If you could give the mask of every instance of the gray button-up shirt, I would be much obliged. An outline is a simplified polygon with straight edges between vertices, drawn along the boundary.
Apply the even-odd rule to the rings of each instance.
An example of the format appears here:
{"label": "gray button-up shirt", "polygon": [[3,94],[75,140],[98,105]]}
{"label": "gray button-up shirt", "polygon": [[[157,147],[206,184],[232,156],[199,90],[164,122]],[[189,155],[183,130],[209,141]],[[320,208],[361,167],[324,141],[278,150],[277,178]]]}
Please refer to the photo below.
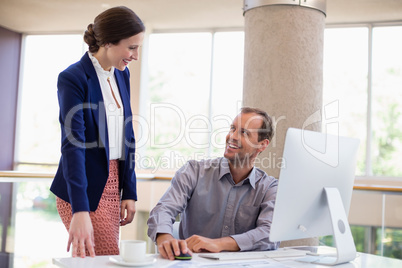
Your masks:
{"label": "gray button-up shirt", "polygon": [[148,235],[154,242],[158,233],[172,233],[172,225],[177,215],[181,213],[179,233],[181,239],[185,239],[195,234],[210,238],[217,238],[231,236],[237,243],[241,251],[275,249],[279,246],[279,242],[269,242],[269,236],[275,202],[278,183],[276,179],[267,175],[264,171],[254,167],[247,178],[236,185],[230,173],[229,164],[226,157],[199,161],[190,160],[182,168],[178,170],[172,180],[171,185],[151,212],[148,222]]}

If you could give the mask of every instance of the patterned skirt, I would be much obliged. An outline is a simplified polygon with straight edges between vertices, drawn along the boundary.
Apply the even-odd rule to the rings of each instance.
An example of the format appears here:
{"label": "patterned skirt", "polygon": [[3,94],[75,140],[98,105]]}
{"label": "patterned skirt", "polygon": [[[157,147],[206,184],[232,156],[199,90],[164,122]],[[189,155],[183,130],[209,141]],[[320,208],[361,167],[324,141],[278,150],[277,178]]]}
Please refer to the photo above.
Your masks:
{"label": "patterned skirt", "polygon": [[[95,245],[95,255],[119,255],[119,238],[120,216],[120,205],[119,182],[118,160],[111,160],[109,163],[109,176],[104,190],[99,203],[98,207],[95,212],[90,212],[90,216],[94,231]],[[56,199],[57,209],[63,223],[69,232],[70,225],[72,218],[72,209],[69,203],[57,197]],[[86,248],[86,255],[89,256],[88,250]]]}

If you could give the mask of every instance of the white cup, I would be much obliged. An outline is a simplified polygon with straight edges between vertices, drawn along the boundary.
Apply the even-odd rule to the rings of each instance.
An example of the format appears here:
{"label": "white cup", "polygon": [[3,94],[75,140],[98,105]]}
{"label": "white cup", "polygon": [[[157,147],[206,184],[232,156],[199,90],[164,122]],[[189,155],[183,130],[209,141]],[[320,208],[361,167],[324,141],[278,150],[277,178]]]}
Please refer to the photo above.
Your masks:
{"label": "white cup", "polygon": [[120,255],[125,262],[140,262],[144,260],[146,255],[146,241],[138,240],[122,240],[120,243]]}

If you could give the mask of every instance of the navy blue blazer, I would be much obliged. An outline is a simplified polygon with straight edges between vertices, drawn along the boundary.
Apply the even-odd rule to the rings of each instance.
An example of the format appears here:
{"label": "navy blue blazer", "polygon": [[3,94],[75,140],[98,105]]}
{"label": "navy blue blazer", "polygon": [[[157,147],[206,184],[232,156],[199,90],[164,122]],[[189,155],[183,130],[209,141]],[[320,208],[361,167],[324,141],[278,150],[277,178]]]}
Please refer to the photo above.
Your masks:
{"label": "navy blue blazer", "polygon": [[[58,97],[60,109],[59,119],[61,126],[61,156],[57,172],[50,188],[55,195],[71,204],[73,212],[82,211],[96,211],[109,174],[109,145],[105,110],[99,81],[94,66],[87,53],[80,60],[59,74],[58,81]],[[129,72],[127,67],[124,71],[115,70],[114,72],[124,109],[124,122],[125,140],[122,160],[119,160],[119,187],[122,199],[132,199],[137,200],[136,187],[136,176],[134,168],[135,139],[132,124],[132,115],[130,105],[130,95]]]}

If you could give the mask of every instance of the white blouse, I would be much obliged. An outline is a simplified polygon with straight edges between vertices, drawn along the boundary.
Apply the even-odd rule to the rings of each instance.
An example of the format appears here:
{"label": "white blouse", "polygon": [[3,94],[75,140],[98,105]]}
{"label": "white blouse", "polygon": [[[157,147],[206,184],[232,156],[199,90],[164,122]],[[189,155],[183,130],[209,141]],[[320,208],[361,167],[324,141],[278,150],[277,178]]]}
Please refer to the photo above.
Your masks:
{"label": "white blouse", "polygon": [[[99,81],[103,98],[106,113],[108,133],[109,143],[109,160],[119,159],[123,156],[124,134],[124,111],[123,106],[115,78],[114,73],[115,68],[113,66],[109,72],[103,69],[96,58],[88,51],[88,54],[93,64],[97,74]],[[113,97],[111,89],[113,90]]]}

